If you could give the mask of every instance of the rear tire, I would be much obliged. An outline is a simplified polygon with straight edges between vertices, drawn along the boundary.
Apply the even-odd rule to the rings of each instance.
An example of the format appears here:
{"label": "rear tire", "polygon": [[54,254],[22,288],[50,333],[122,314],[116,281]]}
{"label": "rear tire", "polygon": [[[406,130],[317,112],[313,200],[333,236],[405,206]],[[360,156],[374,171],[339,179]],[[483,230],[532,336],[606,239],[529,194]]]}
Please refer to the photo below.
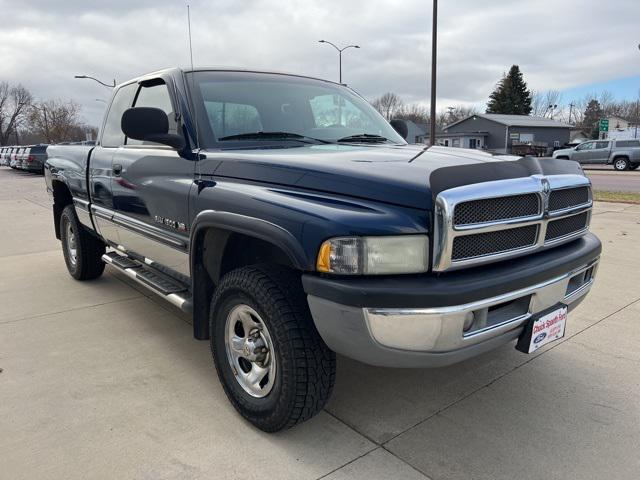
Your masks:
{"label": "rear tire", "polygon": [[[291,427],[312,417],[322,409],[331,395],[335,379],[336,357],[323,341],[315,328],[301,283],[299,273],[277,265],[257,265],[240,268],[225,275],[216,290],[211,303],[210,325],[212,354],[219,378],[230,401],[239,413],[256,427],[266,432],[274,432]],[[254,354],[254,348],[263,356],[257,358]],[[254,341],[260,342],[256,349]]]}
{"label": "rear tire", "polygon": [[60,218],[60,234],[65,262],[70,275],[78,280],[87,280],[99,277],[104,271],[105,265],[101,258],[105,251],[105,244],[92,235],[82,226],[77,218],[75,210],[73,205],[69,205],[64,208]]}
{"label": "rear tire", "polygon": [[613,165],[615,170],[618,171],[623,171],[628,170],[629,166],[629,161],[627,158],[623,157],[619,157],[619,158],[614,159]]}

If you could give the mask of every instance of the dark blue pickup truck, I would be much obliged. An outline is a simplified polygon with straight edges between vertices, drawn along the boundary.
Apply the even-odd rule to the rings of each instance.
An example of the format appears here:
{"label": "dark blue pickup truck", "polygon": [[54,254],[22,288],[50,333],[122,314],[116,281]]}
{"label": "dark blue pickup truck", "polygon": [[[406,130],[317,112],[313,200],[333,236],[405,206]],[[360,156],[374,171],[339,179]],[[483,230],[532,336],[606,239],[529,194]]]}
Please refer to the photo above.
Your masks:
{"label": "dark blue pickup truck", "polygon": [[482,152],[406,145],[401,122],[391,126],[365,100],[346,86],[302,76],[232,69],[166,69],[116,86],[95,146],[49,146],[44,178],[53,202],[54,225],[70,275],[81,281],[100,276],[107,263],[193,316],[194,338],[210,341],[217,373],[231,402],[244,417],[264,431],[278,431],[310,418],[322,408],[333,390],[337,353],[372,365],[396,367],[436,367],[462,361],[512,341],[527,353],[563,336],[567,313],[583,299],[592,285],[601,249],[600,241],[589,231],[592,203],[591,185],[576,162],[493,156]]}

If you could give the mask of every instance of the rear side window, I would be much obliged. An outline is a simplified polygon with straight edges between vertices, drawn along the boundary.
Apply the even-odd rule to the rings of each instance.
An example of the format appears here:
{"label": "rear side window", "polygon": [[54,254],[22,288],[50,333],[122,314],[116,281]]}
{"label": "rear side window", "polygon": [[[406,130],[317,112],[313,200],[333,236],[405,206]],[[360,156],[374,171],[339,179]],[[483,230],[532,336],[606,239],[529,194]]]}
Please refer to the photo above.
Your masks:
{"label": "rear side window", "polygon": [[30,153],[33,154],[43,154],[46,150],[46,146],[38,146],[36,147],[32,147]]}
{"label": "rear side window", "polygon": [[625,148],[629,148],[640,147],[640,140],[622,140],[616,142],[616,147]]}
{"label": "rear side window", "polygon": [[108,115],[103,129],[101,145],[104,147],[118,147],[124,144],[125,136],[121,128],[121,119],[125,110],[131,107],[137,84],[133,83],[122,87],[117,91],[110,106]]}
{"label": "rear side window", "polygon": [[609,147],[609,142],[605,141],[598,141],[600,142],[596,142],[595,150],[596,149],[604,149]]}
{"label": "rear side window", "polygon": [[[157,83],[157,84],[146,86],[141,86],[134,104],[135,107],[152,107],[161,109],[167,114],[169,125],[169,129],[168,133],[177,134],[177,124],[174,111],[166,83]],[[158,145],[154,142],[142,141],[134,139],[127,138],[126,145]]]}

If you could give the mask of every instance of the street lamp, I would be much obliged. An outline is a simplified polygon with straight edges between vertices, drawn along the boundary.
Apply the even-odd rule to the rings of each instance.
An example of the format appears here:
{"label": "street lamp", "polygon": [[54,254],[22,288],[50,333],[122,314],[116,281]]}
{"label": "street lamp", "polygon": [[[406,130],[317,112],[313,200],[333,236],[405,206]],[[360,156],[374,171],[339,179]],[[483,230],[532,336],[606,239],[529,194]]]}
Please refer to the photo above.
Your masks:
{"label": "street lamp", "polygon": [[430,146],[434,146],[436,143],[436,103],[437,57],[437,0],[433,0],[432,31],[432,40],[431,85],[430,125]]}
{"label": "street lamp", "polygon": [[336,49],[339,53],[339,83],[342,84],[342,53],[343,51],[348,49],[349,48],[353,48],[360,49],[360,46],[356,45],[349,45],[342,48],[340,48],[331,42],[329,41],[323,40],[319,40],[319,43],[325,43],[330,45]]}
{"label": "street lamp", "polygon": [[93,77],[85,75],[75,75],[74,78],[79,79],[90,79],[104,86],[109,88],[113,88],[116,86],[116,82],[114,78],[113,83],[113,85],[105,83]]}

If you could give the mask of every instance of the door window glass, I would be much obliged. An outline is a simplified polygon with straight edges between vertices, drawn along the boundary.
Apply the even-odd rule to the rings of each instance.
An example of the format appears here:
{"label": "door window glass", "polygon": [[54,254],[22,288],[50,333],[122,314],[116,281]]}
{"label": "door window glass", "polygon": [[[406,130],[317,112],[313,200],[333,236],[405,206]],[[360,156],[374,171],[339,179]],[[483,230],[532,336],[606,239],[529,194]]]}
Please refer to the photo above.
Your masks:
{"label": "door window glass", "polygon": [[595,142],[595,149],[604,149],[608,148],[609,142],[605,142],[607,141],[603,142]]}
{"label": "door window glass", "polygon": [[[134,107],[149,107],[158,108],[162,110],[167,114],[169,126],[168,134],[177,134],[177,124],[167,85],[163,83],[146,86],[141,86],[135,101]],[[158,143],[127,138],[126,145],[158,145]]]}
{"label": "door window glass", "polygon": [[124,111],[131,106],[137,85],[136,83],[123,86],[117,91],[110,106],[108,115],[103,129],[101,145],[104,147],[118,147],[124,144],[125,136],[121,128],[121,119]]}
{"label": "door window glass", "polygon": [[594,142],[588,142],[582,144],[577,147],[577,150],[584,151],[593,149],[594,145]]}

